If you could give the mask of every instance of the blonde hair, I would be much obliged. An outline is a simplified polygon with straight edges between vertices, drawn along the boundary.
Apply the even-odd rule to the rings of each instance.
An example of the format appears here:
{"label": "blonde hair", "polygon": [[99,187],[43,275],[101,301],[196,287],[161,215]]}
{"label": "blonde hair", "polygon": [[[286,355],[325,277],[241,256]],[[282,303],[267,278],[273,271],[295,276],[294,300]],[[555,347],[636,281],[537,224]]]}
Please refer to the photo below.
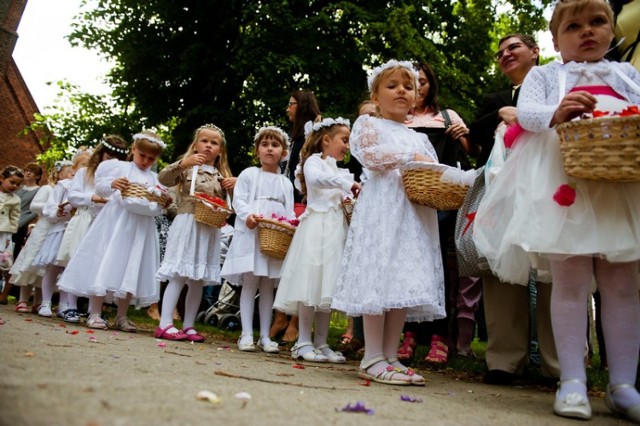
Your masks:
{"label": "blonde hair", "polygon": [[372,95],[378,91],[381,81],[396,71],[400,70],[402,76],[407,78],[414,82],[414,91],[416,96],[418,92],[418,86],[415,75],[413,72],[404,66],[400,65],[396,65],[387,68],[378,73],[374,78],[371,87],[370,94]]}
{"label": "blonde hair", "polygon": [[187,150],[181,158],[187,158],[195,153],[195,147],[200,133],[204,130],[211,130],[217,132],[221,138],[221,145],[219,154],[214,161],[214,165],[224,178],[231,177],[232,175],[228,161],[228,157],[226,147],[227,144],[225,135],[223,131],[215,125],[206,124],[195,130],[192,142]]}
{"label": "blonde hair", "polygon": [[601,8],[608,18],[612,33],[614,30],[614,21],[613,12],[608,2],[604,0],[558,0],[552,14],[549,24],[549,29],[554,39],[556,39],[562,18],[568,13],[573,14],[579,13],[588,7],[594,6]]}
{"label": "blonde hair", "polygon": [[[153,140],[162,140],[156,133],[146,130],[137,134],[131,146],[131,149],[135,147],[140,150],[146,153],[157,156],[159,157],[162,153],[164,147]],[[126,159],[130,161],[133,159],[133,154],[131,151]],[[148,136],[149,138],[144,137]]]}
{"label": "blonde hair", "polygon": [[[322,144],[324,136],[334,137],[341,126],[349,129],[348,125],[337,123],[333,125],[321,127],[318,130],[312,131],[306,139],[300,151],[300,172],[296,176],[300,182],[301,186],[301,190],[303,194],[307,193],[306,183],[304,175],[304,165],[307,159],[312,155],[316,153],[322,153]],[[316,120],[316,122],[320,122],[321,118],[320,115]]]}

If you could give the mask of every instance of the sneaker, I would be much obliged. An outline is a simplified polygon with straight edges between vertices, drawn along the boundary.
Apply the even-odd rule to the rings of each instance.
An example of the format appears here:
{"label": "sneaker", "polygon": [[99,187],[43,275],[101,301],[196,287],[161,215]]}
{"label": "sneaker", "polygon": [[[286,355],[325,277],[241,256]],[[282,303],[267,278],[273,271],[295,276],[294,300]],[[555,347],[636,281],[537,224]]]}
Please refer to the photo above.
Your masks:
{"label": "sneaker", "polygon": [[62,311],[63,316],[63,320],[66,322],[73,323],[78,323],[80,320],[80,315],[77,309],[68,309],[63,312]]}
{"label": "sneaker", "polygon": [[52,317],[51,305],[50,302],[44,302],[39,306],[38,311],[38,315],[44,317]]}
{"label": "sneaker", "polygon": [[56,310],[57,310],[57,317],[60,318],[64,319],[64,314],[68,309],[68,305],[66,304],[59,304]]}

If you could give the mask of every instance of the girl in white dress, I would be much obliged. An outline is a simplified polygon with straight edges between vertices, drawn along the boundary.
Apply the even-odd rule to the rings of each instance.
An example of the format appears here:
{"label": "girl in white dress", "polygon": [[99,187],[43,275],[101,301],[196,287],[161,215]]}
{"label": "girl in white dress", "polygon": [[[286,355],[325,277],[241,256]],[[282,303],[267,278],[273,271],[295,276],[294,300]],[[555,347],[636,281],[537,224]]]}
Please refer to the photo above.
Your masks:
{"label": "girl in white dress", "polygon": [[[187,340],[201,343],[205,338],[194,329],[195,319],[202,300],[203,287],[219,283],[221,247],[220,243],[221,229],[196,222],[194,217],[196,198],[191,194],[191,190],[225,198],[227,190],[232,190],[235,179],[231,175],[227,159],[225,135],[222,130],[213,124],[205,124],[196,130],[191,144],[182,159],[166,167],[160,172],[158,177],[161,183],[167,186],[177,186],[177,214],[169,230],[164,258],[156,277],[161,281],[169,281],[163,296],[160,323],[155,332],[155,337],[171,340]],[[188,285],[183,322],[183,329],[179,330],[173,326],[173,314],[184,284]]]}
{"label": "girl in white dress", "polygon": [[[55,262],[65,228],[75,209],[68,202],[68,191],[75,173],[72,161],[58,161],[54,167],[57,182],[43,209],[43,218],[51,223],[41,247],[33,261],[30,269],[43,270],[42,291],[42,301],[38,310],[38,315],[45,317],[52,317],[51,305],[52,297],[56,289],[56,282],[64,267],[56,264]],[[58,311],[61,317],[66,309],[67,298],[65,293],[61,291],[60,295]]]}
{"label": "girl in white dress", "polygon": [[[360,186],[348,171],[337,167],[336,161],[342,160],[347,152],[350,132],[348,120],[327,118],[315,124],[308,122],[305,127],[307,138],[301,150],[301,159],[296,171],[296,186],[306,197],[306,210],[299,218],[300,222],[284,262],[274,308],[287,314],[299,316],[299,340],[290,352],[294,359],[302,358],[307,361],[345,363],[347,359],[341,354],[332,350],[327,343],[333,294],[336,280],[338,275],[348,226],[340,204],[345,197],[357,195]],[[315,318],[315,337],[312,343],[312,329]]]}
{"label": "girl in white dress", "polygon": [[[94,150],[88,152],[89,158],[86,166],[77,170],[69,189],[68,200],[71,205],[76,208],[76,212],[67,225],[62,240],[56,259],[56,264],[65,267],[77,249],[93,221],[108,199],[95,194],[95,173],[100,163],[114,158],[125,161],[128,150],[125,141],[118,136],[109,135],[104,137]],[[77,296],[67,293],[67,308],[63,315],[63,319],[68,322],[78,322],[80,317],[77,307]]]}
{"label": "girl in white dress", "polygon": [[443,270],[440,252],[436,211],[430,208],[410,203],[403,189],[400,167],[412,161],[434,161],[436,154],[427,137],[407,128],[404,123],[407,114],[414,102],[417,91],[417,74],[411,63],[392,60],[374,70],[369,79],[371,98],[379,109],[380,117],[362,116],[355,121],[351,134],[350,145],[353,154],[367,170],[368,178],[356,203],[346,242],[340,275],[337,282],[332,307],[343,311],[352,316],[363,316],[365,342],[365,354],[360,366],[360,377],[387,384],[425,384],[423,378],[401,364],[397,358],[397,345],[406,318],[415,321],[433,320],[444,317]]}
{"label": "girl in white dress", "polygon": [[138,329],[127,317],[128,305],[147,306],[159,300],[159,285],[155,278],[159,263],[159,245],[154,216],[160,215],[169,200],[165,199],[163,203],[151,202],[142,198],[122,197],[121,192],[134,182],[152,191],[160,191],[157,175],[151,169],[165,148],[164,142],[154,133],[147,131],[133,135],[134,141],[131,148],[132,162],[127,162],[114,159],[102,162],[97,168],[95,176],[95,190],[97,195],[109,199],[100,213],[95,219],[67,267],[58,284],[61,289],[90,299],[90,315],[86,324],[89,328],[107,329],[107,323],[101,316],[103,302],[106,296],[117,298],[116,328],[123,331],[134,332]]}
{"label": "girl in white dress", "polygon": [[10,271],[11,277],[10,282],[15,285],[21,287],[17,311],[22,313],[29,312],[28,305],[28,300],[33,290],[34,295],[31,312],[37,313],[42,297],[42,275],[44,271],[37,269],[31,268],[32,263],[39,251],[47,235],[51,224],[43,215],[43,210],[56,182],[55,179],[56,173],[49,173],[49,184],[41,186],[31,202],[29,209],[38,215],[38,220],[29,235],[24,246]]}
{"label": "girl in white dress", "polygon": [[[638,296],[637,277],[640,254],[640,182],[620,183],[571,178],[566,175],[563,167],[558,135],[553,127],[585,114],[591,115],[595,110],[619,112],[632,104],[640,104],[640,73],[627,63],[609,62],[603,59],[613,37],[613,16],[608,4],[605,0],[563,0],[555,7],[550,24],[555,46],[564,60],[532,69],[523,82],[517,107],[519,124],[526,130],[516,141],[510,156],[486,193],[476,215],[473,240],[487,257],[493,270],[505,281],[527,284],[519,271],[528,271],[529,266],[550,269],[553,279],[551,302],[551,318],[561,371],[560,384],[554,404],[554,412],[561,416],[588,419],[592,414],[587,395],[584,351],[588,317],[588,300],[591,282],[595,278],[602,300],[602,322],[606,345],[609,373],[609,381],[605,401],[611,410],[640,423],[640,395],[634,387],[640,343],[640,302]],[[559,196],[563,191],[570,193],[566,200]]]}
{"label": "girl in white dress", "polygon": [[261,216],[271,218],[272,214],[290,219],[295,219],[293,208],[293,186],[287,178],[279,173],[279,162],[286,158],[289,145],[289,137],[279,128],[271,126],[260,128],[254,139],[254,152],[262,166],[245,169],[238,177],[234,191],[233,207],[237,215],[235,223],[234,235],[220,275],[230,282],[242,285],[240,309],[242,332],[238,342],[238,348],[243,351],[255,351],[253,336],[253,317],[256,292],[260,290],[259,304],[260,326],[260,337],[256,346],[266,352],[278,353],[278,345],[269,338],[274,296],[274,291],[281,274],[282,260],[267,256],[260,251],[256,217]]}

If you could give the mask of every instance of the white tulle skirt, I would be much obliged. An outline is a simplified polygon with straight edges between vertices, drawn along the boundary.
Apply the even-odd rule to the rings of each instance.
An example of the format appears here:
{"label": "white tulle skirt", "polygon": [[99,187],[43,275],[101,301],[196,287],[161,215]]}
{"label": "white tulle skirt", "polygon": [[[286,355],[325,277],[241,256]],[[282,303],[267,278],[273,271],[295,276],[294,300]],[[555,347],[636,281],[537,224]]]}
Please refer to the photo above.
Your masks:
{"label": "white tulle skirt", "polygon": [[306,211],[295,233],[282,267],[282,274],[273,307],[288,314],[298,314],[298,303],[314,307],[319,311],[330,312],[335,286],[339,272],[345,242],[348,228],[344,214],[339,206],[326,212]]}
{"label": "white tulle skirt", "polygon": [[68,223],[65,230],[56,259],[56,264],[60,266],[66,266],[68,263],[71,257],[76,251],[94,219],[88,207],[80,207]]}
{"label": "white tulle skirt", "polygon": [[186,277],[191,280],[201,280],[206,285],[213,285],[219,283],[220,279],[221,248],[220,243],[220,229],[202,224],[195,221],[194,215],[185,213],[177,216],[174,220],[169,231],[166,246],[165,255],[157,274],[158,280],[165,281],[177,276]]}
{"label": "white tulle skirt", "polygon": [[[539,133],[525,133],[517,139],[512,152],[488,189],[477,211],[474,227],[474,240],[479,250],[487,256],[492,269],[501,279],[509,282],[527,284],[530,267],[548,271],[548,255],[554,255],[556,259],[578,255],[602,257],[611,262],[628,262],[640,259],[640,183],[613,183],[587,180],[568,177],[564,172],[558,137],[554,129]],[[576,198],[571,206],[560,206],[552,197],[561,184],[575,185]]]}
{"label": "white tulle skirt", "polygon": [[41,247],[32,264],[32,268],[46,268],[47,265],[55,263],[62,240],[64,232],[64,228],[56,231],[48,233]]}
{"label": "white tulle skirt", "polygon": [[50,227],[50,222],[44,218],[39,219],[31,232],[24,246],[10,271],[11,276],[10,283],[19,286],[34,285],[40,288],[44,269],[31,267],[46,238]]}

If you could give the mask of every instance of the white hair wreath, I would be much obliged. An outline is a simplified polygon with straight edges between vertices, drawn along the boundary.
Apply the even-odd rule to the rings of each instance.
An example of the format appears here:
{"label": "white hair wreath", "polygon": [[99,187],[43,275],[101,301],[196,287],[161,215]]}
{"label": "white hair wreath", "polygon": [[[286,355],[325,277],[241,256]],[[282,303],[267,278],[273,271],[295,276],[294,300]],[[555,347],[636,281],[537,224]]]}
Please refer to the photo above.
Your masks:
{"label": "white hair wreath", "polygon": [[136,140],[141,139],[145,139],[160,146],[161,150],[166,148],[166,144],[160,139],[156,137],[146,134],[142,133],[138,133],[134,135],[133,134],[133,139]]}
{"label": "white hair wreath", "polygon": [[374,81],[379,74],[383,71],[390,68],[398,67],[402,67],[406,68],[411,72],[414,77],[416,85],[419,77],[419,73],[414,67],[412,63],[408,61],[399,61],[392,59],[387,62],[373,69],[367,80],[369,90],[371,93]]}
{"label": "white hair wreath", "polygon": [[283,130],[276,126],[266,126],[260,128],[254,137],[254,142],[255,142],[259,141],[263,134],[267,131],[273,131],[280,134],[283,138],[285,146],[288,149],[290,145],[290,141],[289,137],[286,132],[283,131]]}
{"label": "white hair wreath", "polygon": [[308,138],[311,133],[319,130],[324,127],[330,127],[336,125],[342,125],[350,128],[350,120],[339,117],[335,119],[331,118],[324,118],[321,122],[313,123],[309,121],[305,123],[304,130],[305,138]]}

